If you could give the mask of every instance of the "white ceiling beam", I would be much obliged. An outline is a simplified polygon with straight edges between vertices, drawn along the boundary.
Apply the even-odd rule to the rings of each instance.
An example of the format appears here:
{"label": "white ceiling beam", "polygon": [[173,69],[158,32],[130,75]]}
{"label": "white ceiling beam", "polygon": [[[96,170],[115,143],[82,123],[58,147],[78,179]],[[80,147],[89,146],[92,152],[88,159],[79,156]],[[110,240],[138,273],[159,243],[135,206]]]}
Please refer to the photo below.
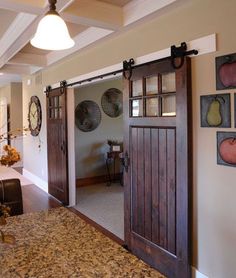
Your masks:
{"label": "white ceiling beam", "polygon": [[75,0],[57,0],[56,9],[60,14],[62,12],[71,5]]}
{"label": "white ceiling beam", "polygon": [[155,12],[160,10],[165,7],[176,2],[181,2],[178,0],[134,0],[129,3],[125,5],[123,10],[124,14],[123,13],[124,19],[124,26],[126,26],[139,20],[143,18],[148,15],[150,15]]}
{"label": "white ceiling beam", "polygon": [[56,52],[57,51],[50,52],[47,56],[48,65],[50,65],[67,56],[81,49],[86,47],[99,40],[113,33],[113,31],[99,28],[95,27],[90,27],[73,38],[75,41],[75,45],[73,48],[62,51]]}
{"label": "white ceiling beam", "polygon": [[31,74],[31,70],[30,66],[14,65],[5,65],[5,66],[1,68],[1,72],[5,74],[11,74],[26,75]]}
{"label": "white ceiling beam", "polygon": [[12,65],[32,65],[40,67],[46,67],[47,65],[47,59],[46,55],[31,54],[27,53],[23,53],[19,52],[19,53],[15,55],[12,59],[9,60],[7,64]]}
{"label": "white ceiling beam", "polygon": [[[36,16],[34,15],[27,14],[23,13],[19,13],[12,23],[8,29],[4,34],[0,40],[0,69],[8,60],[4,57],[6,52],[7,53],[9,49],[21,35],[30,24],[34,21]],[[18,51],[20,50],[18,47]]]}
{"label": "white ceiling beam", "polygon": [[92,26],[105,29],[113,30],[117,30],[123,26],[123,8],[108,3],[102,2],[95,0],[81,0],[71,5],[60,14],[66,21],[74,23],[88,26]]}

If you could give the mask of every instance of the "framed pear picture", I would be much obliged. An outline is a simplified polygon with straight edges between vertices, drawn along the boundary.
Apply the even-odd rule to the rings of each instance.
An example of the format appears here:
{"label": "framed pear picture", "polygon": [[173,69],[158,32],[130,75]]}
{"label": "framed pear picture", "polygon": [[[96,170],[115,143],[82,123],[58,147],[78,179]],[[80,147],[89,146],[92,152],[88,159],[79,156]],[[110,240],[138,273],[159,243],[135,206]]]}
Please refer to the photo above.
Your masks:
{"label": "framed pear picture", "polygon": [[205,95],[200,97],[201,119],[201,127],[214,127],[227,128],[231,127],[231,123],[230,102],[230,94],[217,94],[215,95]]}
{"label": "framed pear picture", "polygon": [[42,120],[42,113],[40,101],[38,97],[36,96],[32,96],[29,103],[28,112],[28,116],[29,128],[32,136],[38,136],[39,133],[41,128]]}

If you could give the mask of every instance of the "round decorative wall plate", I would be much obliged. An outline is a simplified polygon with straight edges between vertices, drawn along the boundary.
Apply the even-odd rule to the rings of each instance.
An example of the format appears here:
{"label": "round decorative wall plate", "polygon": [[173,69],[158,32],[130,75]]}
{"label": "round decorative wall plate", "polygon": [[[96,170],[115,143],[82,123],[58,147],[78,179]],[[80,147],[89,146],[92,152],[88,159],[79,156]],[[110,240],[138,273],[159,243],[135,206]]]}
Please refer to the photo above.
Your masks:
{"label": "round decorative wall plate", "polygon": [[106,90],[102,96],[101,101],[101,105],[104,112],[104,113],[113,118],[117,117],[121,115],[123,111],[122,98],[122,93],[119,89],[115,88],[111,88],[107,90]]}
{"label": "round decorative wall plate", "polygon": [[86,132],[92,131],[97,128],[101,121],[101,112],[99,107],[98,104],[93,101],[87,100],[80,102],[77,106],[75,110],[75,123],[76,125],[81,131]]}

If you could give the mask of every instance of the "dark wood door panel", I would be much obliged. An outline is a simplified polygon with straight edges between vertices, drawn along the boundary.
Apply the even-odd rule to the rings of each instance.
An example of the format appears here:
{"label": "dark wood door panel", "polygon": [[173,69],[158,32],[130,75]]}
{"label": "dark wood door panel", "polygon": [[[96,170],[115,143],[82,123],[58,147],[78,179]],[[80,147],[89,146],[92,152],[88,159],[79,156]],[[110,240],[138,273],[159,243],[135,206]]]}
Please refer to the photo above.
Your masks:
{"label": "dark wood door panel", "polygon": [[175,129],[151,128],[132,127],[131,132],[132,160],[131,158],[132,176],[132,231],[146,239],[151,241],[175,255],[176,237],[176,228],[175,205],[176,201],[175,178],[176,167],[175,163],[176,159],[175,142]]}

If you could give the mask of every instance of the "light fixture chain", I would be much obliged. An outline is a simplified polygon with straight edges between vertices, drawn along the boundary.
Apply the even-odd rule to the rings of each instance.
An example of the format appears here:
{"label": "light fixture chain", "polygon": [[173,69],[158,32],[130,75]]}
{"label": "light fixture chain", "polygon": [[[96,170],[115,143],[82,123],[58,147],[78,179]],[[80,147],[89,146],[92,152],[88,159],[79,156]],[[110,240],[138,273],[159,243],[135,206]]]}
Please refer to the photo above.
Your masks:
{"label": "light fixture chain", "polygon": [[56,10],[56,6],[57,0],[49,0],[49,5],[50,11],[55,11]]}

